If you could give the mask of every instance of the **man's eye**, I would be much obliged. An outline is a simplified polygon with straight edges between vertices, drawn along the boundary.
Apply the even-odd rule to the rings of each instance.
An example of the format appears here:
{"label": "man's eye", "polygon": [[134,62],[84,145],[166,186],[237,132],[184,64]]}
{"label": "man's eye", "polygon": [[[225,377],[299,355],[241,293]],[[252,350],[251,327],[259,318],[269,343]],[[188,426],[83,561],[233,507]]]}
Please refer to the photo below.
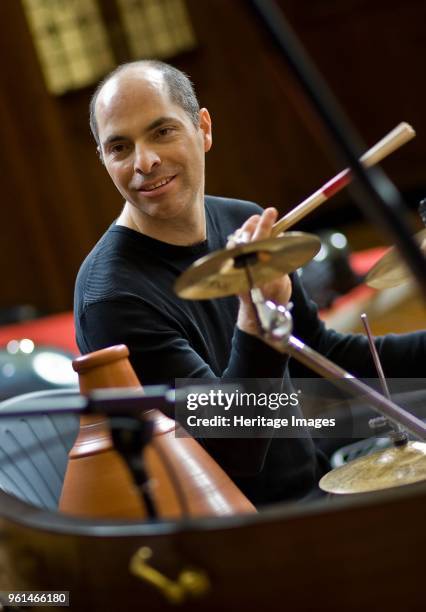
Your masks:
{"label": "man's eye", "polygon": [[170,127],[163,127],[165,128],[160,128],[158,131],[158,135],[161,136],[167,136],[171,134],[174,132],[174,128]]}
{"label": "man's eye", "polygon": [[113,153],[119,153],[123,152],[125,148],[124,144],[122,144],[116,143],[118,144],[115,144],[110,147],[110,151]]}

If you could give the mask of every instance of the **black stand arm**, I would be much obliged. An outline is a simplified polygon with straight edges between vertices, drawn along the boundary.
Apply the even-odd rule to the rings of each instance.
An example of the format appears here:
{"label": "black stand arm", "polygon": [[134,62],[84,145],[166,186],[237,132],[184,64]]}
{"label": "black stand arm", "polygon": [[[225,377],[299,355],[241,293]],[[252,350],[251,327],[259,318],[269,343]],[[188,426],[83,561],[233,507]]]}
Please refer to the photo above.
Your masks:
{"label": "black stand arm", "polygon": [[359,161],[362,150],[359,139],[325,82],[307,56],[297,38],[291,29],[274,0],[249,0],[262,23],[271,36],[300,82],[302,87],[329,131],[337,150],[341,157],[351,168],[358,181],[353,187],[359,206],[370,219],[387,233],[391,242],[395,243],[416,279],[419,286],[426,298],[426,272],[425,259],[412,237],[414,232],[405,219],[407,209],[394,185],[378,167],[366,170]]}

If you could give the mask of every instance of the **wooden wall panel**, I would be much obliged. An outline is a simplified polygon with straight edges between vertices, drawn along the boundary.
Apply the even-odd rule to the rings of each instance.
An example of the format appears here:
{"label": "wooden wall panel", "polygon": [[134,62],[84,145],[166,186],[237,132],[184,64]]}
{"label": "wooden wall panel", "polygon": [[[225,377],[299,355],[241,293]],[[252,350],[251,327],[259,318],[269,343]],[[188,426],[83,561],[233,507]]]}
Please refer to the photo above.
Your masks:
{"label": "wooden wall panel", "polygon": [[[197,35],[201,43],[199,53],[184,61],[184,67],[193,77],[202,102],[212,111],[214,130],[214,145],[207,162],[207,187],[210,192],[228,194],[257,201],[265,205],[273,204],[285,211],[318,186],[318,182],[328,177],[332,165],[326,158],[324,144],[321,138],[322,128],[313,116],[289,72],[265,36],[245,2],[227,2],[223,0],[201,3],[189,0],[190,12]],[[310,159],[316,160],[306,168]]]}
{"label": "wooden wall panel", "polygon": [[425,83],[423,77],[426,52],[426,39],[424,25],[426,21],[426,3],[422,0],[346,0],[342,2],[335,0],[323,0],[316,2],[289,0],[278,0],[281,6],[308,51],[364,140],[370,142],[402,120],[412,123],[417,132],[417,138],[386,162],[385,168],[401,190],[408,190],[425,186],[426,142],[426,116],[424,111]]}
{"label": "wooden wall panel", "polygon": [[[73,282],[79,263],[120,209],[122,201],[98,159],[88,126],[87,107],[91,91],[84,90],[56,98],[47,94],[19,1],[1,0],[0,19],[3,26],[0,42],[0,127],[3,146],[0,155],[2,174],[3,220],[1,231],[2,256],[0,265],[3,287],[0,307],[28,301],[50,312],[72,307]],[[240,197],[278,206],[283,213],[322,184],[337,168],[327,135],[245,0],[186,0],[199,46],[196,50],[176,58],[173,63],[193,76],[202,104],[208,107],[214,119],[214,146],[207,160],[207,188],[210,193]],[[400,189],[420,192],[425,185],[426,121],[423,106],[424,89],[423,68],[426,46],[423,30],[426,19],[426,4],[421,0],[398,1],[394,0],[323,0],[319,2],[280,0],[288,18],[367,143],[371,144],[401,120],[411,121],[418,131],[418,138],[383,164]],[[342,210],[351,203],[347,194],[339,196],[326,210]]]}
{"label": "wooden wall panel", "polygon": [[[47,94],[20,4],[12,0],[0,2],[0,22],[10,26],[2,28],[0,47],[1,66],[0,75],[1,93],[2,143],[0,161],[3,172],[3,188],[4,206],[9,203],[7,214],[8,223],[2,224],[1,233],[2,255],[0,272],[7,291],[1,306],[8,306],[14,303],[30,302],[45,310],[59,310],[71,305],[73,281],[80,257],[79,242],[91,244],[91,229],[81,222],[80,211],[85,204],[84,185],[79,181],[78,166],[79,161],[71,156],[68,144],[72,134],[71,126],[63,125],[58,109],[59,102]],[[7,235],[13,229],[13,240]],[[8,243],[7,253],[2,249]],[[26,260],[30,265],[23,265]]]}

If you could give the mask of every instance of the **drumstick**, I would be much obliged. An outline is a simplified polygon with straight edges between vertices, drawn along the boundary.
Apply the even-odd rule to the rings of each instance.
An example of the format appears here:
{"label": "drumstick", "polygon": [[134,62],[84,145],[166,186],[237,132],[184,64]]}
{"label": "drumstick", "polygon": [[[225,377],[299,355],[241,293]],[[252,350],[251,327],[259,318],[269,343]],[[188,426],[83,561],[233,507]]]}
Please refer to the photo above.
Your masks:
{"label": "drumstick", "polygon": [[[298,205],[273,225],[271,236],[275,237],[279,234],[285,231],[338,192],[351,182],[352,178],[352,174],[351,170],[347,168],[339,173],[322,187]],[[415,131],[407,122],[402,122],[365,153],[360,159],[365,167],[370,167],[374,165],[415,137]]]}

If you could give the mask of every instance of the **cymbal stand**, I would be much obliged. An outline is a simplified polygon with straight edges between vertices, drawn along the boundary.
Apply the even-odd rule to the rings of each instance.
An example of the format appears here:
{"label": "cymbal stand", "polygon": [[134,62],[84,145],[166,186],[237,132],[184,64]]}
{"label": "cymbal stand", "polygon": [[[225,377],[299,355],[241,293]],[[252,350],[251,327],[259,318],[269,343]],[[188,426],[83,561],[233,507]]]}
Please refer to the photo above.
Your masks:
{"label": "cymbal stand", "polygon": [[[369,420],[369,425],[372,429],[377,431],[384,428],[390,428],[389,435],[395,446],[402,446],[408,442],[408,434],[399,423],[390,420],[384,417],[378,417]],[[379,356],[370,327],[366,313],[361,313],[361,319],[365,329],[369,345],[371,355],[382,387],[383,395],[389,399],[391,399],[391,395],[387,383]]]}
{"label": "cymbal stand", "polygon": [[270,300],[265,300],[261,289],[255,287],[250,268],[255,254],[251,253],[248,257],[241,255],[235,259],[235,266],[244,267],[250,289],[250,298],[256,314],[258,324],[262,334],[275,349],[291,356],[316,373],[329,380],[338,387],[342,387],[357,396],[363,395],[367,402],[381,414],[402,425],[417,438],[426,441],[426,426],[422,421],[370,387],[313,349],[291,334],[293,323],[289,309]]}

